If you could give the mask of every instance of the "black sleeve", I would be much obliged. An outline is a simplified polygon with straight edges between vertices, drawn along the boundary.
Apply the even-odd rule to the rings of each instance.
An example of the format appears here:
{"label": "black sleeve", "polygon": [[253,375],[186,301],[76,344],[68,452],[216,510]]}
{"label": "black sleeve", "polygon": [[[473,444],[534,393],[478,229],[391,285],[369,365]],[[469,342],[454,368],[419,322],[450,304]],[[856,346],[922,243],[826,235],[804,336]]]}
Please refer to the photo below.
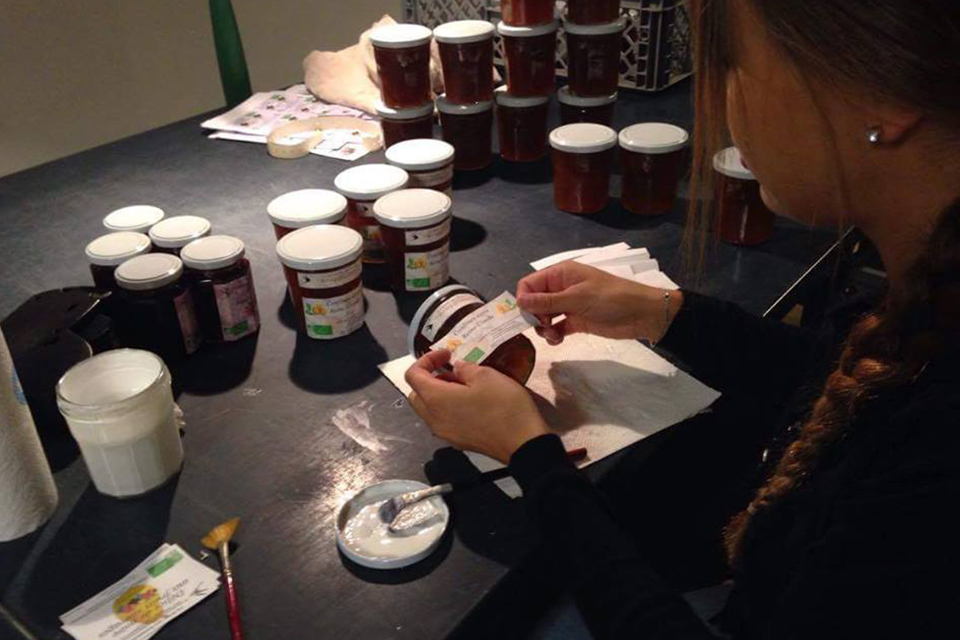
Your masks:
{"label": "black sleeve", "polygon": [[513,454],[509,469],[524,491],[524,498],[541,541],[569,577],[574,597],[595,639],[695,640],[716,638],[682,597],[665,586],[619,529],[606,502],[586,478],[568,461],[560,438],[551,434],[532,439]]}

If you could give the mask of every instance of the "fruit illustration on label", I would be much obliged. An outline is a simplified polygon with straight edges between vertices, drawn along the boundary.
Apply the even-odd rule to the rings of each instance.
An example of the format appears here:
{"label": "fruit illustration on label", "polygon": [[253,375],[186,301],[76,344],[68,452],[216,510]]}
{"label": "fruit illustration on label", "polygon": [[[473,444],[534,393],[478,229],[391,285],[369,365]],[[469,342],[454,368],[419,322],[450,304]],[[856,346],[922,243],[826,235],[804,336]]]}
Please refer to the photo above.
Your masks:
{"label": "fruit illustration on label", "polygon": [[505,299],[497,302],[496,307],[496,311],[498,315],[503,315],[512,311],[516,308],[516,302],[510,299]]}
{"label": "fruit illustration on label", "polygon": [[140,584],[132,587],[115,600],[113,607],[114,612],[120,620],[144,624],[150,624],[160,619],[163,613],[157,589],[152,586]]}
{"label": "fruit illustration on label", "polygon": [[428,266],[428,260],[426,255],[422,255],[415,257],[409,257],[408,260],[408,265],[407,265],[409,269],[426,269]]}
{"label": "fruit illustration on label", "polygon": [[327,309],[323,304],[319,302],[309,303],[305,302],[304,305],[306,314],[316,316],[323,316],[327,315]]}

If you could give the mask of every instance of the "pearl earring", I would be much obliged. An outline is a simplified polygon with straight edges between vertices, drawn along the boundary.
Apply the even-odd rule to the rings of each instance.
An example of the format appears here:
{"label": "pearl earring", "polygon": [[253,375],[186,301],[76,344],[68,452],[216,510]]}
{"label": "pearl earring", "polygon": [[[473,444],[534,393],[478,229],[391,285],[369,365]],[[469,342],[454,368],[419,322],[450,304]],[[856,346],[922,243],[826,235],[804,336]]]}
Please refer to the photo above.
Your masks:
{"label": "pearl earring", "polygon": [[879,144],[882,134],[881,130],[879,126],[875,126],[868,129],[867,133],[867,137],[869,142],[874,145]]}

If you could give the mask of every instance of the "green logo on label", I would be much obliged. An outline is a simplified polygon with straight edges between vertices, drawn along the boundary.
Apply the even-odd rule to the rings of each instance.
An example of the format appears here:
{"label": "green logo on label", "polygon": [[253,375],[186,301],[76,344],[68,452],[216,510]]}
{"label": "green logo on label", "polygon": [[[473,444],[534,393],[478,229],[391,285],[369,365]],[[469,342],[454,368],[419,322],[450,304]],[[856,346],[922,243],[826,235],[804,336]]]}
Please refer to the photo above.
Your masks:
{"label": "green logo on label", "polygon": [[311,332],[319,336],[329,336],[333,335],[333,325],[311,325],[310,328]]}
{"label": "green logo on label", "polygon": [[232,336],[237,336],[242,335],[248,332],[250,328],[248,319],[241,322],[233,326],[226,329],[226,333]]}
{"label": "green logo on label", "polygon": [[463,359],[468,362],[476,363],[484,356],[485,352],[478,347],[476,347]]}
{"label": "green logo on label", "polygon": [[425,288],[429,288],[431,284],[430,278],[416,278],[412,279],[407,280],[408,287],[413,288],[421,289]]}
{"label": "green logo on label", "polygon": [[146,569],[149,574],[154,577],[157,577],[177,564],[184,556],[178,551],[174,551],[156,564],[151,566]]}

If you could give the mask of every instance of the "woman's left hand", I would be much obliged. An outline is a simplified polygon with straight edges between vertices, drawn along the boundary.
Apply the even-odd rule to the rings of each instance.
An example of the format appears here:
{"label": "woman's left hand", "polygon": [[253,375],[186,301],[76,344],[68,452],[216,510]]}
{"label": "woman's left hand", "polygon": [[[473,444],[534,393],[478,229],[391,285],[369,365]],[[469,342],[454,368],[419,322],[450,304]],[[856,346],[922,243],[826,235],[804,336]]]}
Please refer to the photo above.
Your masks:
{"label": "woman's left hand", "polygon": [[459,449],[482,453],[507,464],[514,452],[527,441],[549,431],[528,391],[514,380],[491,368],[464,362],[455,363],[452,374],[436,377],[434,373],[449,364],[451,355],[448,350],[427,352],[404,375],[413,390],[409,402],[435,435]]}

